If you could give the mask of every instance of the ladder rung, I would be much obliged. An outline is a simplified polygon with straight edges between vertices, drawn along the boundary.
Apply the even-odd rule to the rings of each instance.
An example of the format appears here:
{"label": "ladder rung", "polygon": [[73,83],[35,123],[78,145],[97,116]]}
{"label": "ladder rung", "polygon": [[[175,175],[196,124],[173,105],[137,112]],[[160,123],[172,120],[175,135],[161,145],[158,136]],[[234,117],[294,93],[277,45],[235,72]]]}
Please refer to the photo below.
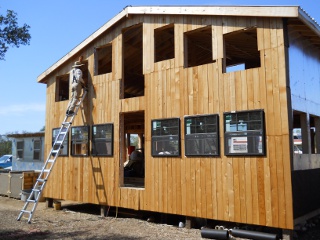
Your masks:
{"label": "ladder rung", "polygon": [[50,172],[50,169],[45,169],[42,171],[46,173]]}
{"label": "ladder rung", "polygon": [[32,211],[26,210],[21,210],[21,212],[26,213],[30,213],[28,214],[32,213]]}
{"label": "ladder rung", "polygon": [[37,203],[36,202],[38,201],[34,200],[27,200],[27,202]]}
{"label": "ladder rung", "polygon": [[48,180],[45,179],[37,179],[38,182],[41,182],[43,183]]}
{"label": "ladder rung", "polygon": [[38,189],[32,189],[32,191],[36,192],[40,192],[42,190]]}
{"label": "ladder rung", "polygon": [[46,162],[52,163],[56,160],[53,159],[51,159]]}
{"label": "ladder rung", "polygon": [[71,122],[63,122],[62,125],[71,125],[73,123]]}

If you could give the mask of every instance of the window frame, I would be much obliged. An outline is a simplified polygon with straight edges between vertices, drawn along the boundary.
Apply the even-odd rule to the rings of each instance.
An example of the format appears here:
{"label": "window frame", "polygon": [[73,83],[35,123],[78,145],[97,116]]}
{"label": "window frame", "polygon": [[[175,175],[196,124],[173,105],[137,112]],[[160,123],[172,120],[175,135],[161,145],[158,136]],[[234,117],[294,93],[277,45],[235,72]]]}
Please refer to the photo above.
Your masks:
{"label": "window frame", "polygon": [[[66,153],[62,153],[64,152],[64,150],[60,151],[59,156],[69,156],[69,131],[66,135],[66,136],[63,143],[63,149],[66,148]],[[53,146],[55,139],[57,136],[59,132],[60,128],[53,128],[52,131],[52,136],[51,134],[52,138],[51,138],[52,140],[52,146]],[[56,131],[57,133],[55,134],[54,132]]]}
{"label": "window frame", "polygon": [[[212,35],[212,25],[209,25],[185,32],[184,33],[183,37],[184,59],[184,68],[195,67],[215,63],[217,59],[213,59],[213,54],[214,48],[213,50]],[[200,56],[201,53],[201,58]]]}
{"label": "window frame", "polygon": [[[89,156],[89,152],[90,146],[89,142],[90,136],[90,126],[88,125],[84,125],[86,126],[75,126],[71,127],[71,139],[70,143],[71,145],[70,150],[71,152],[71,156],[78,157],[84,157]],[[74,144],[74,139],[73,130],[75,129],[84,129],[87,134],[86,139],[85,137],[83,141],[79,141],[79,143]],[[80,153],[81,151],[82,145],[84,145],[86,146],[86,150],[84,154],[78,153],[75,152],[75,150],[79,151],[78,149],[74,149],[74,145],[80,145]],[[84,134],[81,135],[84,136]]]}
{"label": "window frame", "polygon": [[[112,43],[108,43],[108,44],[94,48],[94,75],[96,76],[105,74],[112,73],[112,58],[113,48]],[[103,60],[101,59],[107,59],[107,63],[109,63],[103,67],[104,66],[99,65],[99,60]],[[102,55],[101,51],[107,51]],[[111,51],[111,55],[110,53]]]}
{"label": "window frame", "polygon": [[[177,157],[181,156],[181,147],[180,126],[180,118],[167,118],[163,119],[157,119],[151,120],[151,155],[154,157]],[[172,134],[164,135],[166,134],[156,135],[154,134],[156,130],[165,131],[167,131],[164,129],[162,130],[157,127],[154,130],[154,125],[158,122],[163,122],[166,121],[177,121],[177,125],[169,128],[176,128],[177,134]],[[177,149],[175,149],[176,153],[165,154],[160,152],[156,153],[156,149],[154,149],[154,144],[157,142],[168,142],[171,146],[170,142],[173,141],[177,141]],[[166,149],[163,151],[167,152],[171,152]],[[161,127],[160,125],[161,128],[167,127],[165,126]]]}
{"label": "window frame", "polygon": [[[185,116],[184,119],[184,133],[185,139],[184,143],[185,149],[185,156],[220,156],[220,147],[219,120],[219,115],[217,114],[208,114],[204,115],[199,115]],[[187,121],[193,119],[197,119],[201,118],[203,122],[206,122],[205,118],[209,118],[210,117],[214,118],[212,124],[208,123],[204,123],[203,125],[203,129],[207,129],[207,131],[211,125],[211,127],[215,126],[216,131],[210,132],[206,131],[201,133],[200,132],[194,133],[189,133],[187,132],[192,130],[190,125],[189,127]],[[205,147],[201,147],[199,144],[199,149],[202,153],[192,153],[187,149],[191,149],[188,147],[189,141],[191,145],[192,144],[203,143],[203,144],[207,142],[206,140],[210,140],[211,138],[211,141],[216,142],[215,147],[216,147],[216,151],[213,150],[212,153],[204,153]],[[198,128],[202,124],[200,124],[195,126]],[[202,152],[200,149],[202,148]],[[189,130],[187,129],[190,128]]]}
{"label": "window frame", "polygon": [[[265,125],[265,115],[263,109],[257,109],[259,110],[254,110],[231,112],[225,112],[224,115],[224,151],[226,156],[266,156],[266,148]],[[237,129],[247,127],[252,128],[252,126],[259,126],[256,124],[260,124],[260,129],[251,129],[235,131],[227,131],[227,126],[229,123],[229,130],[231,126],[231,119],[227,124],[226,119],[228,115],[236,115],[236,120],[234,124]],[[246,139],[239,139],[239,149],[235,149],[241,152],[233,152],[229,150],[229,139],[231,147],[231,141],[232,137],[248,138]],[[261,118],[260,120],[254,119],[250,119],[250,115],[255,113],[259,113]],[[250,140],[251,143],[249,147],[248,137],[256,137],[259,136],[259,143]],[[248,113],[248,117],[247,121],[240,120],[238,115],[243,115]],[[256,152],[248,152],[250,148],[256,148]],[[247,122],[247,125],[243,123],[243,122]],[[244,141],[247,141],[245,146]],[[261,147],[259,146],[261,141]],[[247,152],[244,152],[245,149]]]}
{"label": "window frame", "polygon": [[[109,156],[109,157],[113,156],[114,152],[114,124],[112,123],[106,123],[104,124],[95,124],[91,126],[91,147],[91,155],[95,157],[104,156]],[[109,152],[107,147],[107,153],[101,153],[103,154],[95,153],[95,147],[94,147],[96,142],[95,133],[94,127],[100,127],[102,126],[106,126],[106,127],[110,126],[111,128],[109,133],[111,136],[111,138],[100,138],[106,140],[106,143],[110,143],[110,154]]]}
{"label": "window frame", "polygon": [[[64,74],[59,76],[58,77],[57,75],[55,84],[56,82],[55,102],[67,101],[70,97],[70,92],[69,94],[70,88],[70,74]],[[62,97],[65,96],[64,98]]]}
{"label": "window frame", "polygon": [[[258,29],[255,25],[247,28],[238,30],[231,32],[223,34],[223,43],[224,55],[222,63],[222,69],[223,73],[227,73],[261,67],[261,53],[258,47]],[[247,57],[242,57],[248,48],[248,44],[250,45],[249,54],[246,56],[256,56],[251,59]],[[237,59],[230,63],[228,59]],[[234,49],[240,49],[242,52],[234,51]],[[256,40],[253,44],[252,42],[255,37]],[[241,58],[237,57],[241,54]],[[242,44],[243,41],[247,44]],[[255,34],[253,38],[252,34]]]}
{"label": "window frame", "polygon": [[[175,57],[175,27],[174,23],[173,23],[157,28],[154,29],[154,61],[155,63],[167,60],[174,59]],[[161,51],[160,46],[164,45],[168,46],[164,49],[167,51]],[[173,31],[173,35],[170,35],[171,30]],[[171,36],[166,38],[165,36],[170,36]]]}
{"label": "window frame", "polygon": [[[17,140],[17,144],[16,147],[17,145],[16,151],[18,160],[19,159],[23,159],[24,157],[24,147],[25,143],[24,145],[24,140],[19,140],[18,142]],[[22,148],[18,148],[18,144],[21,143],[22,143]],[[21,150],[22,152],[21,157],[19,153]]]}
{"label": "window frame", "polygon": [[[40,161],[41,159],[41,141],[42,143],[41,139],[34,139],[33,142],[33,160],[35,160]],[[39,148],[36,148],[36,142],[39,142]],[[38,158],[35,158],[35,154],[38,154]]]}

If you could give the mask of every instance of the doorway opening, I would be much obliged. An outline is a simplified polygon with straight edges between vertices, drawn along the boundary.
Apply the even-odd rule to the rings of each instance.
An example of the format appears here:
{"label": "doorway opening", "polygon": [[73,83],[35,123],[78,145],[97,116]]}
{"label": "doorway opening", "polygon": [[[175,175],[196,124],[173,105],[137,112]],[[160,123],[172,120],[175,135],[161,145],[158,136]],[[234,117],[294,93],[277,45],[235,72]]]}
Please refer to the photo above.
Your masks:
{"label": "doorway opening", "polygon": [[120,171],[123,178],[122,185],[125,187],[144,187],[145,171],[145,161],[144,138],[144,111],[139,111],[137,112],[121,113],[120,117],[121,121],[121,135],[120,139],[122,139],[121,144],[121,149],[120,160],[122,164],[120,164],[121,168]]}

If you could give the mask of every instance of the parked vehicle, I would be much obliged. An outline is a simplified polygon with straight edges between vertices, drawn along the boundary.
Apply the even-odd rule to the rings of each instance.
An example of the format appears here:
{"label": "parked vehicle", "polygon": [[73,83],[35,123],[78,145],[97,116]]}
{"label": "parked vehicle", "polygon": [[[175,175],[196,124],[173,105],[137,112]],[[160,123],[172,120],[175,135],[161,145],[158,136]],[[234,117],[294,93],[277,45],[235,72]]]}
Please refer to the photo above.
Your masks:
{"label": "parked vehicle", "polygon": [[7,168],[7,167],[11,167],[12,165],[12,155],[4,155],[0,157],[0,169]]}

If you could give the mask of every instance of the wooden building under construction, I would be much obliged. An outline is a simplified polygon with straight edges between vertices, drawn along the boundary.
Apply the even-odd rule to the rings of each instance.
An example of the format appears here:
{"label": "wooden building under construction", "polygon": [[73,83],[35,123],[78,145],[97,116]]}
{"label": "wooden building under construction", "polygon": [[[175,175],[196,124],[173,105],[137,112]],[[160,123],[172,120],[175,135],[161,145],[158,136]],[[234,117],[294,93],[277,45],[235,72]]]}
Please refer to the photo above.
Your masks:
{"label": "wooden building under construction", "polygon": [[[82,55],[84,79],[88,85],[88,94],[74,122],[62,152],[50,176],[44,194],[46,198],[71,200],[87,203],[186,216],[285,229],[293,229],[296,223],[316,215],[320,210],[320,188],[320,118],[320,26],[299,6],[143,6],[139,7],[127,7],[40,75],[37,81],[47,85],[46,105],[45,156],[49,153],[54,139],[64,118],[71,93],[69,82],[72,64]],[[293,128],[301,128],[302,148],[299,154],[294,153]],[[139,171],[127,168],[129,157],[138,154],[138,159],[129,159],[138,163]]]}

